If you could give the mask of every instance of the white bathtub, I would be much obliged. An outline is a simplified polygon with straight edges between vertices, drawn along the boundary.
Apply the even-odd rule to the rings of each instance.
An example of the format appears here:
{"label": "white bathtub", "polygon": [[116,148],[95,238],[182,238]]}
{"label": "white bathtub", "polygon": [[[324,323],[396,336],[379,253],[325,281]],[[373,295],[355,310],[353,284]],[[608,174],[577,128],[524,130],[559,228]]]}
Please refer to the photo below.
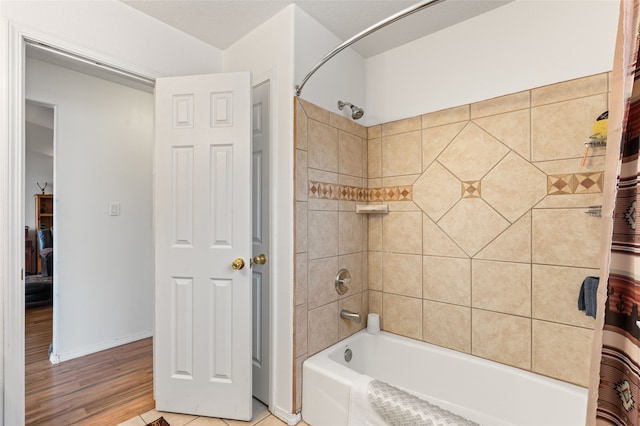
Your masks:
{"label": "white bathtub", "polygon": [[[384,332],[374,335],[363,330],[306,360],[303,365],[302,418],[312,426],[334,426],[347,425],[351,385],[363,374],[388,383],[416,395],[449,411],[485,426],[529,425],[534,426],[557,426],[584,425],[586,416],[587,389],[469,355]],[[351,349],[353,357],[348,364],[344,359],[345,349]]]}

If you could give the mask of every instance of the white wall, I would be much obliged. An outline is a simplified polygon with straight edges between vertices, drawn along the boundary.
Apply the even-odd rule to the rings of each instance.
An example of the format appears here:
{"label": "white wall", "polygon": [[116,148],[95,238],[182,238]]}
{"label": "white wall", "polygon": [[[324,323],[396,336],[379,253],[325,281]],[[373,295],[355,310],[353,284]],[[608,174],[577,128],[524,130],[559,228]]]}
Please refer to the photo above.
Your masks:
{"label": "white wall", "polygon": [[516,0],[516,1],[416,41],[366,60],[366,124],[371,125],[492,98],[510,93],[612,70],[619,5],[618,0],[600,0],[548,1]]}
{"label": "white wall", "polygon": [[[151,94],[32,59],[28,59],[26,69],[26,95],[28,99],[56,106],[56,139],[54,156],[55,170],[54,264],[56,292],[54,350],[63,360],[151,335],[153,314],[152,170],[154,98]],[[110,202],[120,202],[120,216],[109,216]]]}
{"label": "white wall", "polygon": [[254,85],[266,78],[270,79],[272,132],[271,137],[271,169],[273,173],[271,180],[271,251],[272,329],[273,373],[271,386],[272,390],[270,405],[275,414],[287,420],[293,411],[292,402],[293,340],[293,268],[291,264],[293,257],[293,182],[293,36],[294,6],[290,6],[225,50],[224,57],[225,71],[251,70]]}
{"label": "white wall", "polygon": [[[341,112],[337,107],[338,100],[349,102],[360,107],[365,107],[365,60],[351,48],[347,48],[332,58],[310,77],[303,89],[300,97],[330,111],[350,117],[351,110],[347,108]],[[340,45],[342,41],[300,8],[295,7],[294,45],[294,86],[301,83],[303,79],[318,61],[336,47]],[[368,111],[365,109],[365,118]]]}
{"label": "white wall", "polygon": [[68,42],[75,45],[77,53],[85,53],[90,57],[100,56],[111,58],[128,69],[152,76],[184,75],[219,71],[222,67],[222,51],[164,24],[117,0],[85,1],[17,0],[2,0],[0,12],[3,18],[31,29],[33,33],[40,33],[50,38],[54,37],[64,43]]}

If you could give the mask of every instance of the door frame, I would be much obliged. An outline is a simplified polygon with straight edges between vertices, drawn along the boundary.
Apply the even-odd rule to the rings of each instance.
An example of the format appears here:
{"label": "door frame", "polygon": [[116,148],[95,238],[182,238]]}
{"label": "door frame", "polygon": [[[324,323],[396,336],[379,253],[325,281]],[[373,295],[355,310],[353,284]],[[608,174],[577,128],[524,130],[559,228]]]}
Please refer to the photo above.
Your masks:
{"label": "door frame", "polygon": [[[0,125],[6,125],[7,132],[0,135],[0,170],[4,165],[6,172],[6,182],[1,184],[0,197],[5,197],[0,206],[0,233],[6,242],[0,250],[0,265],[4,265],[0,271],[0,298],[0,318],[2,325],[0,336],[2,343],[0,379],[3,385],[0,401],[0,416],[5,424],[24,425],[25,407],[25,352],[24,317],[25,313],[23,285],[13,285],[24,282],[24,189],[25,133],[23,124],[25,119],[25,39],[36,40],[82,57],[87,57],[131,72],[158,78],[159,72],[144,68],[69,42],[4,19],[0,19],[0,56],[9,60],[5,71],[0,69],[0,93],[6,89],[7,105],[0,105]],[[294,422],[300,415],[282,412],[274,398],[279,393],[274,378],[274,371],[276,346],[275,341],[278,317],[274,315],[275,299],[273,289],[270,293],[271,319],[270,335],[272,360],[269,367],[271,387],[269,409],[278,416]],[[271,140],[275,141],[275,126],[277,122],[275,72],[272,70],[253,79],[254,86],[270,79],[271,125]],[[270,229],[274,229],[274,215],[270,214]],[[275,181],[272,167],[270,182],[272,188]],[[275,147],[270,152],[270,159],[274,161]],[[271,251],[275,254],[275,245],[271,239]],[[286,324],[282,324],[286,330],[291,327]],[[269,198],[274,199],[272,190]],[[273,269],[270,273],[273,283]]]}

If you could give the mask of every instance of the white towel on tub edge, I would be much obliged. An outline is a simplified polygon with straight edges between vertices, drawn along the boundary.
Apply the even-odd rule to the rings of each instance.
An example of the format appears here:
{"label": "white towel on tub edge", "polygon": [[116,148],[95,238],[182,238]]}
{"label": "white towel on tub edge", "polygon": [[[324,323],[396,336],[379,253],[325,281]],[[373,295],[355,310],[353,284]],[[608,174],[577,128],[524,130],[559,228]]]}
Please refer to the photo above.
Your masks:
{"label": "white towel on tub edge", "polygon": [[374,379],[366,375],[361,375],[352,385],[350,391],[350,400],[348,418],[348,426],[387,426],[387,424],[376,412],[370,404],[368,398],[368,385]]}

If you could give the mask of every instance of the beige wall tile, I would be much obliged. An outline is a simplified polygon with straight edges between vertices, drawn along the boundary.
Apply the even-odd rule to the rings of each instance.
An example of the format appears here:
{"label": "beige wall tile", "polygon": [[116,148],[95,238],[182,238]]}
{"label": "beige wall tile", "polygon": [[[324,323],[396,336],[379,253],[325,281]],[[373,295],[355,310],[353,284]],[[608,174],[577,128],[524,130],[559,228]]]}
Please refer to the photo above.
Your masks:
{"label": "beige wall tile", "polygon": [[368,167],[367,169],[368,173],[367,178],[373,178],[382,177],[382,143],[381,138],[377,138],[373,139],[369,139],[367,147],[368,161]]}
{"label": "beige wall tile", "polygon": [[451,108],[422,115],[422,128],[427,128],[432,127],[464,121],[468,121],[470,118],[470,105],[464,105],[457,107]]}
{"label": "beige wall tile", "polygon": [[383,282],[383,291],[386,293],[393,293],[413,297],[422,298],[422,258],[418,255],[410,255],[391,253],[383,253],[383,266],[382,270]]}
{"label": "beige wall tile", "polygon": [[424,300],[423,305],[423,340],[430,343],[467,353],[471,353],[471,308]]}
{"label": "beige wall tile", "polygon": [[482,118],[475,119],[474,123],[481,127],[490,134],[520,155],[525,159],[530,160],[531,156],[530,132],[530,109],[523,110],[505,113]]}
{"label": "beige wall tile", "polygon": [[575,158],[560,160],[556,160],[535,162],[534,165],[548,175],[554,175],[590,172],[603,171],[605,167],[605,163],[604,148],[594,148],[590,150],[590,156],[583,167],[581,164],[581,160],[576,160]]}
{"label": "beige wall tile", "polygon": [[422,254],[422,218],[423,214],[418,211],[413,212],[391,212],[383,216],[383,247],[385,251],[400,253],[417,254]]}
{"label": "beige wall tile", "polygon": [[517,154],[511,152],[496,165],[482,181],[482,199],[484,200],[512,223],[514,222],[546,196],[547,192],[547,176]]}
{"label": "beige wall tile", "polygon": [[598,238],[601,219],[584,214],[584,209],[533,209],[533,233],[532,242],[534,263],[594,268],[599,265],[599,242]]}
{"label": "beige wall tile", "polygon": [[[353,254],[339,256],[339,269],[348,269],[351,275],[351,280],[348,292],[344,295],[338,297],[342,298],[347,297],[359,293],[363,290],[365,277],[364,270],[364,263],[366,260],[365,256],[367,252],[361,252]],[[338,271],[337,269],[334,274],[334,278]]]}
{"label": "beige wall tile", "polygon": [[466,121],[447,125],[424,129],[422,132],[422,167],[425,171],[442,152],[451,141],[457,136],[467,123]]}
{"label": "beige wall tile", "polygon": [[307,207],[307,202],[296,202],[296,233],[295,237],[296,241],[296,253],[300,253],[307,252],[308,246],[308,237],[307,232],[308,228]]}
{"label": "beige wall tile", "polygon": [[329,124],[329,118],[330,112],[312,103],[299,98],[298,99],[308,118],[327,124]]}
{"label": "beige wall tile", "polygon": [[544,161],[571,158],[581,158],[584,151],[584,142],[588,141],[591,134],[592,126],[598,116],[607,109],[607,94],[602,94],[533,108],[531,112],[532,128],[532,161]]}
{"label": "beige wall tile", "polygon": [[308,159],[308,163],[309,167],[332,172],[338,172],[339,149],[338,142],[338,130],[325,124],[310,119],[309,124]]}
{"label": "beige wall tile", "polygon": [[296,100],[296,105],[295,130],[295,147],[298,149],[306,150],[308,146],[308,119],[300,101]]}
{"label": "beige wall tile", "polygon": [[531,268],[530,264],[473,260],[472,265],[472,307],[521,316],[531,316]]}
{"label": "beige wall tile", "polygon": [[296,165],[295,163],[296,170],[296,201],[307,201],[308,194],[307,159],[307,152],[299,149],[296,149]]}
{"label": "beige wall tile", "polygon": [[371,139],[380,138],[382,134],[381,131],[382,126],[380,125],[375,125],[367,128],[367,135],[368,139]]}
{"label": "beige wall tile", "polygon": [[383,215],[368,215],[367,221],[368,239],[368,249],[370,250],[381,251],[383,247]]}
{"label": "beige wall tile", "polygon": [[300,305],[295,308],[296,324],[296,329],[295,348],[296,357],[299,357],[307,352],[307,305]]}
{"label": "beige wall tile", "polygon": [[308,288],[308,272],[307,253],[296,253],[295,288],[295,294],[296,306],[307,302]]}
{"label": "beige wall tile", "polygon": [[364,146],[363,139],[345,132],[341,131],[339,133],[339,173],[359,177],[364,177],[363,165],[362,158],[364,154],[363,150]]}
{"label": "beige wall tile", "polygon": [[415,131],[421,129],[421,118],[422,117],[418,116],[382,124],[381,129],[381,135],[382,137],[400,134]]}
{"label": "beige wall tile", "polygon": [[423,217],[423,255],[458,257],[467,258],[468,256],[442,229],[425,214]]}
{"label": "beige wall tile", "polygon": [[382,324],[383,320],[382,316],[383,310],[382,308],[383,304],[383,293],[379,291],[369,291],[369,308],[368,312],[373,313],[378,313],[381,317],[381,327],[385,327]]}
{"label": "beige wall tile", "polygon": [[383,176],[393,176],[422,173],[421,134],[420,130],[389,136],[382,137],[382,170]]}
{"label": "beige wall tile", "polygon": [[526,109],[530,107],[530,91],[523,91],[520,92],[475,103],[471,105],[471,118],[474,119],[482,117],[510,112],[518,110]]}
{"label": "beige wall tile", "polygon": [[364,245],[364,232],[367,230],[364,222],[365,216],[354,212],[339,212],[339,254],[346,254],[360,252],[366,249]]}
{"label": "beige wall tile", "polygon": [[461,185],[460,180],[453,175],[439,163],[435,162],[420,176],[413,186],[413,201],[417,205],[433,220],[437,222],[446,212],[460,200],[461,196]]}
{"label": "beige wall tile", "polygon": [[339,331],[339,339],[343,339],[362,329],[366,321],[366,314],[362,307],[362,299],[361,292],[339,300],[339,312],[344,309],[352,312],[359,313],[361,317],[361,321],[360,323],[340,318],[338,322],[339,326],[338,333]]}
{"label": "beige wall tile", "polygon": [[422,339],[422,300],[420,299],[386,293],[383,293],[383,309],[382,318],[384,318],[384,330],[393,333],[416,339]]}
{"label": "beige wall tile", "polygon": [[308,311],[308,354],[310,356],[334,344],[338,341],[338,322],[339,318],[338,303],[334,302]]}
{"label": "beige wall tile", "polygon": [[601,93],[606,93],[608,90],[608,79],[606,73],[591,76],[545,86],[531,90],[531,94],[532,106],[536,106],[589,96]]}
{"label": "beige wall tile", "polygon": [[366,321],[368,313],[369,313],[369,290],[365,290],[360,293],[361,295],[362,305],[363,323],[363,327],[366,327],[367,323]]}
{"label": "beige wall tile", "polygon": [[382,291],[382,253],[377,251],[368,251],[368,288],[371,290]]}
{"label": "beige wall tile", "polygon": [[295,374],[295,386],[296,412],[301,412],[302,402],[302,389],[303,363],[307,358],[306,354],[302,356],[297,358],[296,357]]}
{"label": "beige wall tile", "polygon": [[308,296],[308,305],[310,309],[338,300],[338,295],[335,289],[335,277],[339,269],[339,261],[338,257],[331,257],[314,260],[310,260],[308,265],[309,273]]}
{"label": "beige wall tile", "polygon": [[593,330],[542,321],[533,320],[533,371],[540,374],[546,375],[586,387],[589,383],[589,378]]}
{"label": "beige wall tile", "polygon": [[503,232],[510,224],[484,201],[480,199],[469,198],[461,200],[437,223],[468,255],[473,256],[487,245],[495,238]]}
{"label": "beige wall tile", "polygon": [[533,265],[532,283],[533,287],[532,296],[533,294],[532,314],[534,318],[588,328],[594,328],[594,319],[585,315],[585,311],[578,311],[576,302],[582,282],[587,276],[599,276],[599,269],[592,269],[543,265]]}
{"label": "beige wall tile", "polygon": [[531,263],[531,212],[527,212],[525,215],[508,228],[473,258],[478,259],[482,259],[512,262]]}
{"label": "beige wall tile", "polygon": [[602,193],[595,193],[591,194],[582,194],[560,195],[551,195],[544,198],[541,202],[536,205],[536,208],[543,209],[568,208],[583,207],[585,212],[589,206],[597,206],[602,205]]}
{"label": "beige wall tile", "polygon": [[471,259],[466,259],[425,256],[423,259],[423,298],[432,300],[466,306],[471,306]]}
{"label": "beige wall tile", "polygon": [[367,128],[351,119],[336,113],[330,113],[330,120],[329,124],[333,127],[349,133],[360,138],[367,138],[368,135]]}
{"label": "beige wall tile", "polygon": [[531,319],[483,310],[472,309],[472,354],[506,364],[525,369],[531,369]]}
{"label": "beige wall tile", "polygon": [[309,260],[333,256],[339,255],[338,241],[339,237],[338,233],[338,212],[310,211],[308,214],[308,256]]}
{"label": "beige wall tile", "polygon": [[474,181],[482,179],[486,173],[494,167],[509,151],[507,147],[474,123],[469,123],[459,133],[438,158],[438,161],[459,179],[463,181]]}

